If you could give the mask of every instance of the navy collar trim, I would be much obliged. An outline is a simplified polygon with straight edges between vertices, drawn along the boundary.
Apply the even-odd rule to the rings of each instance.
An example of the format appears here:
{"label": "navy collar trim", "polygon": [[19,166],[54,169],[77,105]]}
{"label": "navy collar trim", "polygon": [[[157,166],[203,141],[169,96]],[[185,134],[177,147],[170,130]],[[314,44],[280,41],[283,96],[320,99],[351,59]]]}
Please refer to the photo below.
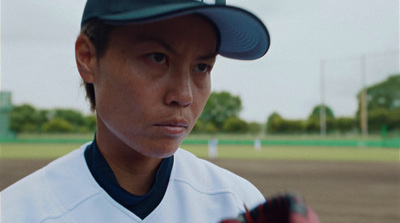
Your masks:
{"label": "navy collar trim", "polygon": [[96,140],[94,140],[92,144],[88,145],[84,154],[87,164],[91,173],[99,185],[116,201],[142,219],[143,219],[155,209],[161,201],[165,194],[168,184],[173,164],[173,156],[163,159],[157,172],[155,180],[149,192],[144,195],[135,195],[130,193],[120,186],[111,168],[101,153],[97,145]]}

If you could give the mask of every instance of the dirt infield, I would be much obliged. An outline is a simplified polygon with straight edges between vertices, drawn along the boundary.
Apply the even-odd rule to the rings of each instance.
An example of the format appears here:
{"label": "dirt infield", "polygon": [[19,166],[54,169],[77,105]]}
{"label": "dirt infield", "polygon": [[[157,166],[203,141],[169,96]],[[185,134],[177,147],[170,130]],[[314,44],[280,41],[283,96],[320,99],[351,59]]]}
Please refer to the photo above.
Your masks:
{"label": "dirt infield", "polygon": [[[332,162],[310,161],[269,161],[247,160],[222,160],[212,161],[246,178],[257,186],[266,197],[271,196],[286,190],[293,190],[302,194],[319,215],[322,223],[400,223],[400,162]],[[0,190],[26,175],[47,164],[51,160],[0,160]]]}

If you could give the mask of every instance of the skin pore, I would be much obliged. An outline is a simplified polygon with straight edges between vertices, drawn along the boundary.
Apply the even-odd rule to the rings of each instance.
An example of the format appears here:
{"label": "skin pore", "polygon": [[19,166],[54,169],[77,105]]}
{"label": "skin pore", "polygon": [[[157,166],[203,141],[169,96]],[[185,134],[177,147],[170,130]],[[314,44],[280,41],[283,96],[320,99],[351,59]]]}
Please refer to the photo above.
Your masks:
{"label": "skin pore", "polygon": [[145,194],[150,188],[153,182],[159,165],[162,159],[173,155],[185,137],[189,134],[205,105],[211,90],[210,73],[215,63],[217,43],[217,34],[212,24],[204,18],[198,15],[189,15],[152,23],[117,27],[112,31],[107,49],[103,57],[98,58],[94,47],[86,35],[82,34],[78,37],[76,44],[76,59],[79,71],[84,81],[94,85],[96,100],[97,127],[96,140],[100,150],[112,169],[120,185],[129,192],[139,195]]}

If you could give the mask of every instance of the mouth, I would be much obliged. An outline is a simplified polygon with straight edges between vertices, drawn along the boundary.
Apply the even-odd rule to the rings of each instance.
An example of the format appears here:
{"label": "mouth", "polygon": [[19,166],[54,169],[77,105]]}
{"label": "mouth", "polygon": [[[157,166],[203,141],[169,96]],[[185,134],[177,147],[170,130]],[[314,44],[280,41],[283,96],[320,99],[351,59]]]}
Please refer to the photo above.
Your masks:
{"label": "mouth", "polygon": [[178,120],[174,120],[172,121],[168,121],[154,124],[156,125],[153,126],[155,126],[161,130],[164,134],[175,136],[180,135],[185,132],[186,132],[189,127],[189,126],[186,121]]}

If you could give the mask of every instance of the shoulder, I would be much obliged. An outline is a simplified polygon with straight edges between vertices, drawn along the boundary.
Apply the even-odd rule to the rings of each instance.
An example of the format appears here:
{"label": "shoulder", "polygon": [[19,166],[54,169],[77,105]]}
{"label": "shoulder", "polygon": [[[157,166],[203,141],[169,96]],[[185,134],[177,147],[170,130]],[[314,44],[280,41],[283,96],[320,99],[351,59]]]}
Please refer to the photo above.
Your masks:
{"label": "shoulder", "polygon": [[[85,143],[81,148],[70,153],[50,163],[46,166],[22,179],[1,192],[1,205],[2,221],[7,222],[11,219],[15,222],[25,222],[28,218],[30,222],[39,222],[49,217],[54,217],[59,215],[66,211],[65,207],[75,202],[82,193],[90,193],[88,187],[79,191],[69,191],[74,189],[68,186],[75,182],[79,182],[84,178],[88,177],[85,172],[87,168],[84,160],[83,153],[84,148],[86,148]],[[87,179],[81,182],[89,181]]]}
{"label": "shoulder", "polygon": [[264,201],[264,197],[254,185],[247,180],[237,175],[206,160],[198,158],[191,153],[180,148],[175,154],[174,173],[174,180],[183,183],[190,185],[194,189],[203,193],[224,193],[228,194],[234,198],[241,208],[245,202],[250,207],[258,204]]}

